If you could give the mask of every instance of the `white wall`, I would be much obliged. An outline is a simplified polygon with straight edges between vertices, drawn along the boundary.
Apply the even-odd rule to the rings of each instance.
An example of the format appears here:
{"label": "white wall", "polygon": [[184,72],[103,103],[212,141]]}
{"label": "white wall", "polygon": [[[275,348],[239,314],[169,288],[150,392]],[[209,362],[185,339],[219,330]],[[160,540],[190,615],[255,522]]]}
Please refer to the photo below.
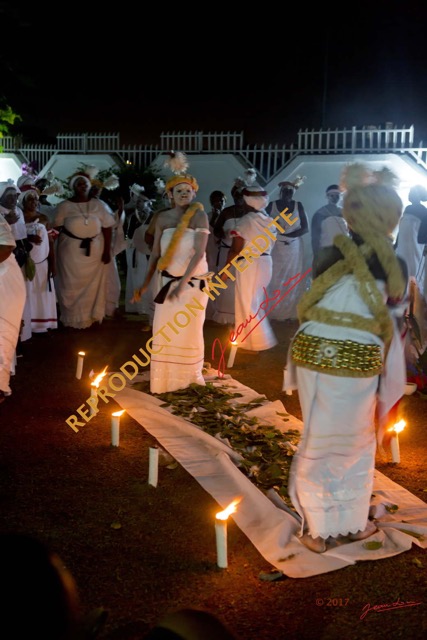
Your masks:
{"label": "white wall", "polygon": [[[326,203],[325,191],[328,185],[339,182],[341,172],[346,164],[357,161],[363,162],[375,170],[386,166],[396,174],[400,181],[398,190],[405,206],[409,203],[407,198],[410,187],[416,184],[422,184],[427,187],[427,172],[408,156],[390,153],[381,155],[372,154],[354,155],[311,155],[299,156],[265,186],[271,199],[277,199],[279,192],[278,183],[284,180],[293,180],[297,175],[306,176],[305,183],[296,191],[296,198],[301,201],[310,221],[315,211]],[[236,178],[243,175],[246,167],[242,159],[232,154],[198,154],[188,156],[189,164],[188,172],[196,178],[199,184],[198,201],[202,202],[206,210],[210,210],[209,195],[214,190],[221,190],[227,195],[227,205],[233,204],[230,192]],[[107,154],[88,155],[80,154],[56,154],[40,172],[41,176],[51,170],[58,179],[67,179],[82,164],[93,164],[101,170],[117,169],[113,157]],[[0,174],[2,181],[12,177],[16,181],[21,174],[20,162],[14,154],[0,154]],[[160,155],[151,166],[165,179],[172,175],[171,171],[163,166],[167,155]],[[307,233],[304,237],[305,257],[305,266],[311,265],[311,236]],[[52,202],[60,200],[50,197]]]}
{"label": "white wall", "polygon": [[5,153],[0,153],[0,182],[8,181],[6,180],[11,179],[16,183],[18,178],[22,175],[21,164],[18,158],[15,154]]}
{"label": "white wall", "polygon": [[[224,192],[227,198],[226,206],[234,204],[231,194],[231,189],[236,178],[243,175],[246,167],[240,158],[231,154],[201,154],[188,156],[189,165],[187,172],[196,178],[199,185],[199,190],[197,194],[197,201],[200,201],[204,206],[206,211],[210,210],[209,196],[212,191],[216,190],[220,190]],[[165,181],[174,174],[169,169],[164,167],[164,163],[167,158],[167,155],[161,155],[152,163],[151,167],[162,176]]]}

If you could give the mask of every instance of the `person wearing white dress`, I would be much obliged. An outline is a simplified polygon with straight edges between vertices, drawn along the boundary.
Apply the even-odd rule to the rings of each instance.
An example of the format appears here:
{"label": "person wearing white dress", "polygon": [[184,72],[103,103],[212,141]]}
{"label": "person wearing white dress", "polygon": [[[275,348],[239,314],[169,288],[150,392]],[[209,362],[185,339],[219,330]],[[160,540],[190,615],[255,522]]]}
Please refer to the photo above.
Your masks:
{"label": "person wearing white dress", "polygon": [[421,203],[427,201],[427,189],[421,185],[415,185],[410,189],[408,197],[411,204],[405,208],[399,224],[396,242],[396,251],[397,255],[403,258],[407,264],[409,276],[415,279],[419,290],[425,295],[424,287],[425,283],[425,242],[420,242],[419,233],[422,226],[427,224],[427,208]]}
{"label": "person wearing white dress", "polygon": [[64,326],[79,329],[86,329],[96,322],[101,323],[106,314],[106,288],[107,266],[111,260],[111,241],[114,218],[97,198],[89,198],[89,192],[91,185],[90,176],[80,172],[73,175],[68,184],[73,193],[71,197],[58,204],[54,225],[60,232],[57,242],[56,253],[57,272],[55,283],[60,311],[60,320]]}
{"label": "person wearing white dress", "polygon": [[[267,316],[269,315],[267,290],[272,274],[272,259],[271,254],[274,243],[270,242],[267,247],[263,249],[261,255],[243,273],[236,269],[235,296],[235,320],[234,329],[231,333],[230,340],[238,344],[239,348],[255,353],[259,351],[270,349],[276,345],[277,341]],[[259,185],[254,184],[243,188],[242,193],[248,212],[238,220],[232,235],[232,245],[229,251],[227,263],[231,261],[268,228],[269,235],[277,233],[277,228],[272,225],[272,218],[266,213],[265,208],[268,203],[268,195]],[[231,281],[226,274],[222,278],[228,285]]]}
{"label": "person wearing white dress", "polygon": [[30,252],[30,256],[34,263],[34,278],[26,277],[27,298],[26,303],[29,307],[29,312],[31,320],[31,333],[45,333],[49,329],[56,329],[58,325],[57,318],[57,304],[56,293],[53,279],[55,272],[54,247],[50,241],[46,225],[39,220],[42,215],[38,210],[39,197],[36,189],[32,188],[20,194],[18,201],[23,210],[28,236],[39,236],[41,241],[39,244],[33,244]]}
{"label": "person wearing white dress", "polygon": [[[272,250],[273,272],[268,291],[271,296],[276,290],[280,290],[303,272],[304,260],[304,247],[303,236],[309,232],[309,226],[307,216],[301,202],[294,200],[295,191],[302,183],[302,178],[297,178],[294,182],[286,181],[279,183],[280,191],[280,198],[266,206],[266,211],[273,219],[285,211],[287,215],[293,214],[289,222],[283,221],[282,225],[284,232],[277,233],[277,240]],[[297,315],[297,304],[306,286],[306,280],[302,279],[299,283],[291,287],[289,292],[272,311],[270,315],[271,319],[282,321],[295,319]]]}
{"label": "person wearing white dress", "polygon": [[160,212],[156,221],[154,242],[148,265],[148,271],[142,286],[135,290],[134,298],[137,302],[147,290],[154,275],[159,279],[155,304],[150,372],[150,389],[152,393],[161,393],[186,388],[192,383],[205,384],[202,372],[204,357],[204,346],[203,327],[208,297],[204,291],[208,269],[206,257],[206,248],[209,231],[209,221],[201,203],[193,202],[198,188],[197,179],[187,174],[173,176],[166,182],[166,189],[173,201],[173,208]]}
{"label": "person wearing white dress", "polygon": [[[0,183],[0,213],[10,225],[16,244],[14,252],[16,260],[21,268],[23,276],[25,277],[25,264],[31,248],[29,241],[36,243],[41,241],[36,235],[28,239],[24,216],[22,210],[17,203],[18,198],[21,192],[12,179],[8,180]],[[21,343],[30,339],[32,335],[31,326],[31,316],[29,306],[25,305],[23,311],[22,324],[19,339]]]}
{"label": "person wearing white dress", "polygon": [[[407,281],[406,264],[394,254],[391,235],[399,221],[402,211],[402,202],[392,186],[393,175],[387,169],[373,171],[356,163],[345,168],[342,181],[345,190],[343,212],[352,236],[337,235],[333,246],[322,249],[313,265],[313,280],[311,288],[303,295],[298,306],[300,325],[292,341],[284,381],[284,391],[298,390],[304,425],[301,442],[291,464],[289,486],[289,496],[302,519],[301,540],[312,551],[323,553],[328,549],[328,539],[343,536],[355,541],[366,538],[376,532],[375,523],[368,519],[374,478],[376,440],[381,445],[390,434],[386,431],[389,416],[404,393],[406,370],[403,345],[396,319],[403,308]],[[376,435],[376,415],[379,427]]]}
{"label": "person wearing white dress", "polygon": [[[214,234],[218,241],[218,251],[214,268],[215,273],[220,272],[227,263],[229,251],[232,245],[232,234],[236,228],[239,219],[250,210],[247,206],[243,197],[242,191],[246,184],[241,178],[237,178],[231,192],[234,201],[234,205],[224,208],[218,218],[213,228]],[[228,286],[215,301],[215,308],[212,316],[212,320],[220,324],[225,324],[234,325],[235,321],[235,283],[230,279]]]}
{"label": "person wearing white dress", "polygon": [[311,242],[314,261],[319,251],[322,247],[332,246],[335,235],[343,234],[348,235],[348,226],[342,215],[342,209],[338,204],[341,195],[338,184],[332,184],[326,188],[326,196],[328,203],[316,211],[313,216],[311,222]]}
{"label": "person wearing white dress", "polygon": [[16,243],[10,226],[0,214],[0,404],[4,401],[6,397],[11,394],[10,383],[10,376],[14,368],[15,351],[21,326],[21,322],[26,296],[26,292],[23,274],[17,262],[13,253]]}

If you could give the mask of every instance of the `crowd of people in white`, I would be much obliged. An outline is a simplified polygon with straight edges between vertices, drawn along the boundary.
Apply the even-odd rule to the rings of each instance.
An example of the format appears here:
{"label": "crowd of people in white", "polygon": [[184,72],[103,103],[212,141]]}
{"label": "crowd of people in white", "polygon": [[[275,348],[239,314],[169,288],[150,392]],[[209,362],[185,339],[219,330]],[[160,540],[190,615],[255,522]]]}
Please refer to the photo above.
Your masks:
{"label": "crowd of people in white", "polygon": [[[115,175],[104,181],[97,178],[98,170],[90,165],[76,171],[68,182],[69,196],[53,206],[48,199],[50,193],[60,197],[62,185],[51,176],[40,177],[25,173],[15,183],[11,180],[0,183],[0,402],[11,393],[9,382],[14,369],[17,345],[36,334],[54,330],[59,326],[85,329],[107,317],[120,316],[120,298],[124,287],[124,312],[140,314],[145,331],[152,329],[157,285],[155,278],[138,299],[133,293],[145,280],[155,237],[156,221],[161,213],[173,209],[173,193],[167,191],[161,179],[157,180],[158,199],[155,206],[141,185],[133,184],[124,198]],[[338,183],[326,187],[326,204],[313,214],[310,223],[302,202],[295,198],[303,179],[281,182],[279,199],[271,202],[255,181],[256,173],[250,169],[243,178],[237,178],[231,189],[232,204],[226,207],[227,197],[222,191],[213,191],[210,197],[209,232],[206,249],[208,273],[219,273],[243,247],[245,233],[253,233],[249,220],[260,221],[260,210],[267,222],[285,211],[294,216],[294,222],[275,229],[275,241],[264,257],[262,276],[253,269],[251,290],[260,289],[251,297],[248,293],[246,277],[244,289],[239,291],[239,280],[229,280],[227,289],[215,301],[209,300],[206,310],[206,319],[233,327],[245,320],[265,296],[273,297],[275,292],[302,273],[305,260],[303,236],[311,232],[311,245],[314,259],[322,247],[329,246],[337,234],[349,234],[340,206],[341,194]],[[427,240],[427,210],[421,203],[427,200],[427,189],[416,185],[409,193],[410,206],[405,209],[396,242],[397,252],[407,262],[409,272],[425,296],[425,244]],[[271,311],[269,318],[280,322],[297,318],[297,302],[312,281],[309,277],[293,284]],[[277,343],[266,321],[256,340],[248,341],[244,348],[257,351],[271,348]]]}

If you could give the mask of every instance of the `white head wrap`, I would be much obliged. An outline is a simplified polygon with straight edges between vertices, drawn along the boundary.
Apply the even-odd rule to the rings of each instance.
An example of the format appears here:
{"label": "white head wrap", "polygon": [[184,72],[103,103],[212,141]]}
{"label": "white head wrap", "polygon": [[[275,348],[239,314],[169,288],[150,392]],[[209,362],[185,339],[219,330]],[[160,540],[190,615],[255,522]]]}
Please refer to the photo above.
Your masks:
{"label": "white head wrap", "polygon": [[12,179],[8,179],[7,181],[1,182],[0,183],[0,198],[2,198],[7,189],[13,188],[18,194],[20,193],[20,189],[17,187]]}

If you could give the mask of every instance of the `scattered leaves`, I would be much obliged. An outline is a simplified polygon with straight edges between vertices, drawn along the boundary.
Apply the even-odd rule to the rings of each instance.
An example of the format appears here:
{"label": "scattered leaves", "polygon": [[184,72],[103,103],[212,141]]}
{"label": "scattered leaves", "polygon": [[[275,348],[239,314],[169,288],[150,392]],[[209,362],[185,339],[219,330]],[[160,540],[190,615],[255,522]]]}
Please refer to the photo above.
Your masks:
{"label": "scattered leaves", "polygon": [[368,541],[363,544],[363,547],[367,550],[376,550],[380,549],[383,545],[384,544],[380,541],[372,540],[374,541]]}
{"label": "scattered leaves", "polygon": [[414,558],[410,561],[418,568],[423,568],[423,564],[418,558]]}
{"label": "scattered leaves", "polygon": [[270,582],[279,580],[283,580],[285,577],[282,571],[274,570],[269,571],[271,572],[260,572],[258,578],[263,581]]}
{"label": "scattered leaves", "polygon": [[406,534],[414,537],[420,540],[420,541],[424,541],[425,540],[425,536],[424,535],[411,530],[403,529],[399,529],[400,531],[405,533]]}
{"label": "scattered leaves", "polygon": [[387,512],[391,513],[395,513],[399,509],[398,505],[392,504],[394,505],[385,505],[385,508]]}
{"label": "scattered leaves", "polygon": [[[255,416],[248,416],[248,411],[262,405],[266,400],[266,396],[259,396],[247,403],[239,403],[234,399],[242,397],[241,393],[231,391],[234,388],[227,385],[216,386],[209,382],[204,386],[193,383],[186,389],[155,395],[163,401],[162,407],[168,407],[172,414],[181,416],[210,435],[228,443],[235,451],[241,454],[243,459],[239,464],[240,470],[261,490],[265,492],[274,488],[290,509],[295,510],[288,495],[287,489],[290,465],[300,439],[300,431],[291,429],[283,432],[269,424],[264,424]],[[285,417],[289,414],[279,414]]]}

